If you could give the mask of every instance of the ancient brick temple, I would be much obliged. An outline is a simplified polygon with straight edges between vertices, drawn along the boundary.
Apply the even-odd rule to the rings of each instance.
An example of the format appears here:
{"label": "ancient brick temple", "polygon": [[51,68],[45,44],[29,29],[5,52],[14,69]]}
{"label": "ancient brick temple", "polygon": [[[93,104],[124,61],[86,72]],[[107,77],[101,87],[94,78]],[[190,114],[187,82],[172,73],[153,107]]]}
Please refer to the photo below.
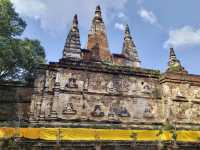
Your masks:
{"label": "ancient brick temple", "polygon": [[167,122],[176,126],[176,129],[193,130],[200,130],[200,76],[189,74],[178,59],[173,48],[170,48],[170,52],[167,72],[162,73],[158,70],[155,70],[142,68],[138,53],[128,25],[125,26],[124,37],[122,44],[122,49],[120,54],[112,54],[108,43],[105,25],[102,16],[100,7],[97,6],[90,30],[88,36],[87,49],[81,48],[77,14],[74,17],[73,22],[65,43],[62,58],[57,62],[50,62],[49,64],[41,65],[38,69],[34,85],[33,96],[32,94],[28,120],[30,126],[63,127],[76,127],[93,128],[94,126],[99,128],[104,127],[112,128],[117,127],[128,129],[143,129],[147,130],[156,129]]}
{"label": "ancient brick temple", "polygon": [[188,128],[192,125],[200,125],[200,76],[196,75],[191,75],[182,67],[181,63],[177,58],[173,49],[170,49],[170,53],[167,71],[163,74],[156,70],[146,69],[142,68],[134,41],[131,35],[128,25],[126,24],[122,51],[121,54],[111,54],[109,49],[106,31],[99,5],[96,9],[88,37],[87,49],[81,49],[77,15],[74,16],[73,22],[69,33],[67,37],[63,53],[63,57],[57,62],[53,62],[47,65],[43,65],[38,69],[38,73],[35,81],[34,92],[31,103],[30,116],[30,122],[35,123],[49,124],[57,122],[58,124],[75,123],[88,124],[95,123],[102,124],[114,122],[135,127],[143,128],[145,127],[152,128],[152,124],[158,124],[168,120],[177,122],[177,126]]}

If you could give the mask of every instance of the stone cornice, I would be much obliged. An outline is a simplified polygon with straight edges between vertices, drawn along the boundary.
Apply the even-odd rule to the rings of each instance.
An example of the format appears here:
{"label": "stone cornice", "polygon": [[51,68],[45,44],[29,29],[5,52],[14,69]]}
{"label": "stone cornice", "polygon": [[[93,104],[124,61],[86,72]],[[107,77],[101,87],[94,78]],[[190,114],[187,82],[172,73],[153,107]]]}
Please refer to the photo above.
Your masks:
{"label": "stone cornice", "polygon": [[76,60],[68,59],[66,60],[62,59],[58,62],[50,62],[49,64],[43,65],[40,66],[39,69],[44,69],[55,70],[55,71],[59,68],[73,69],[77,70],[81,70],[95,72],[107,73],[111,74],[126,75],[141,76],[139,77],[154,78],[159,79],[160,75],[160,71],[159,70],[155,70],[140,68],[135,68],[124,66],[113,65],[105,62],[96,62],[81,60]]}
{"label": "stone cornice", "polygon": [[160,82],[162,83],[169,82],[178,83],[182,83],[186,84],[186,83],[196,86],[200,86],[200,75],[186,74],[180,74],[176,73],[178,74],[170,73],[165,73],[161,75]]}

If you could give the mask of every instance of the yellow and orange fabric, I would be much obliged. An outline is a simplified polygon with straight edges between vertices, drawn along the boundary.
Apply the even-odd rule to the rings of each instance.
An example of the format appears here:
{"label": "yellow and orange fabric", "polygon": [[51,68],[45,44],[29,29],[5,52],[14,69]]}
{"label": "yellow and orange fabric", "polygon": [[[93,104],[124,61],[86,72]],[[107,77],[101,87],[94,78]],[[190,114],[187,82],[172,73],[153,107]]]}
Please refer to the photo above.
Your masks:
{"label": "yellow and orange fabric", "polygon": [[[129,141],[133,140],[133,135],[136,135],[134,140],[141,141],[156,141],[160,140],[163,141],[167,141],[172,140],[172,133],[169,131],[165,131],[161,134],[159,134],[159,130],[134,130],[112,129],[102,129],[80,128],[0,128],[0,139],[4,139],[14,137],[19,137],[28,139],[33,140],[42,140],[55,141],[59,139],[59,140],[68,141],[95,141],[99,140],[104,141]],[[177,132],[176,130],[177,137],[177,141],[184,142],[200,142],[200,131],[196,131],[178,130]]]}

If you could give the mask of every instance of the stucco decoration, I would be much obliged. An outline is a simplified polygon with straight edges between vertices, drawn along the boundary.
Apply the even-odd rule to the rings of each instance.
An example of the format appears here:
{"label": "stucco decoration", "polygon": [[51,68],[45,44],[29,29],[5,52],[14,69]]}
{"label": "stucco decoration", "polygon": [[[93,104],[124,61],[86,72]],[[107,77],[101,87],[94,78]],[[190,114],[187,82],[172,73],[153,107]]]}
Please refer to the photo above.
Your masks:
{"label": "stucco decoration", "polygon": [[78,112],[75,110],[74,111],[73,104],[71,103],[67,103],[67,104],[65,107],[64,105],[63,114],[68,115],[74,115]]}
{"label": "stucco decoration", "polygon": [[75,78],[69,78],[67,83],[66,86],[68,88],[78,88],[77,79]]}
{"label": "stucco decoration", "polygon": [[95,105],[93,112],[90,114],[94,117],[103,117],[104,115],[104,113],[101,108],[101,105]]}

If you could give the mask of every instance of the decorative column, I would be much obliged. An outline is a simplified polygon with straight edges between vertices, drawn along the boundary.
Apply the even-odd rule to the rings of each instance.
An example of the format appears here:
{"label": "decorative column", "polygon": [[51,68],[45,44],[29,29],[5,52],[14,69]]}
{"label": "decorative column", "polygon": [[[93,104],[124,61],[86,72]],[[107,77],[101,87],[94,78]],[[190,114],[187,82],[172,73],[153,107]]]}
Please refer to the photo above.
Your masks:
{"label": "decorative column", "polygon": [[43,95],[40,101],[40,98],[37,103],[37,107],[40,111],[39,117],[39,121],[44,121],[45,119],[46,106],[48,102],[49,97],[48,99],[49,85],[50,84],[49,81],[50,77],[49,72],[50,74],[49,70],[46,70],[45,81],[44,89],[43,91]]}
{"label": "decorative column", "polygon": [[58,117],[58,111],[57,113],[58,109],[58,105],[60,90],[60,73],[58,72],[57,71],[56,76],[55,83],[53,91],[53,99],[51,111],[50,115],[50,119],[52,120],[56,120]]}

